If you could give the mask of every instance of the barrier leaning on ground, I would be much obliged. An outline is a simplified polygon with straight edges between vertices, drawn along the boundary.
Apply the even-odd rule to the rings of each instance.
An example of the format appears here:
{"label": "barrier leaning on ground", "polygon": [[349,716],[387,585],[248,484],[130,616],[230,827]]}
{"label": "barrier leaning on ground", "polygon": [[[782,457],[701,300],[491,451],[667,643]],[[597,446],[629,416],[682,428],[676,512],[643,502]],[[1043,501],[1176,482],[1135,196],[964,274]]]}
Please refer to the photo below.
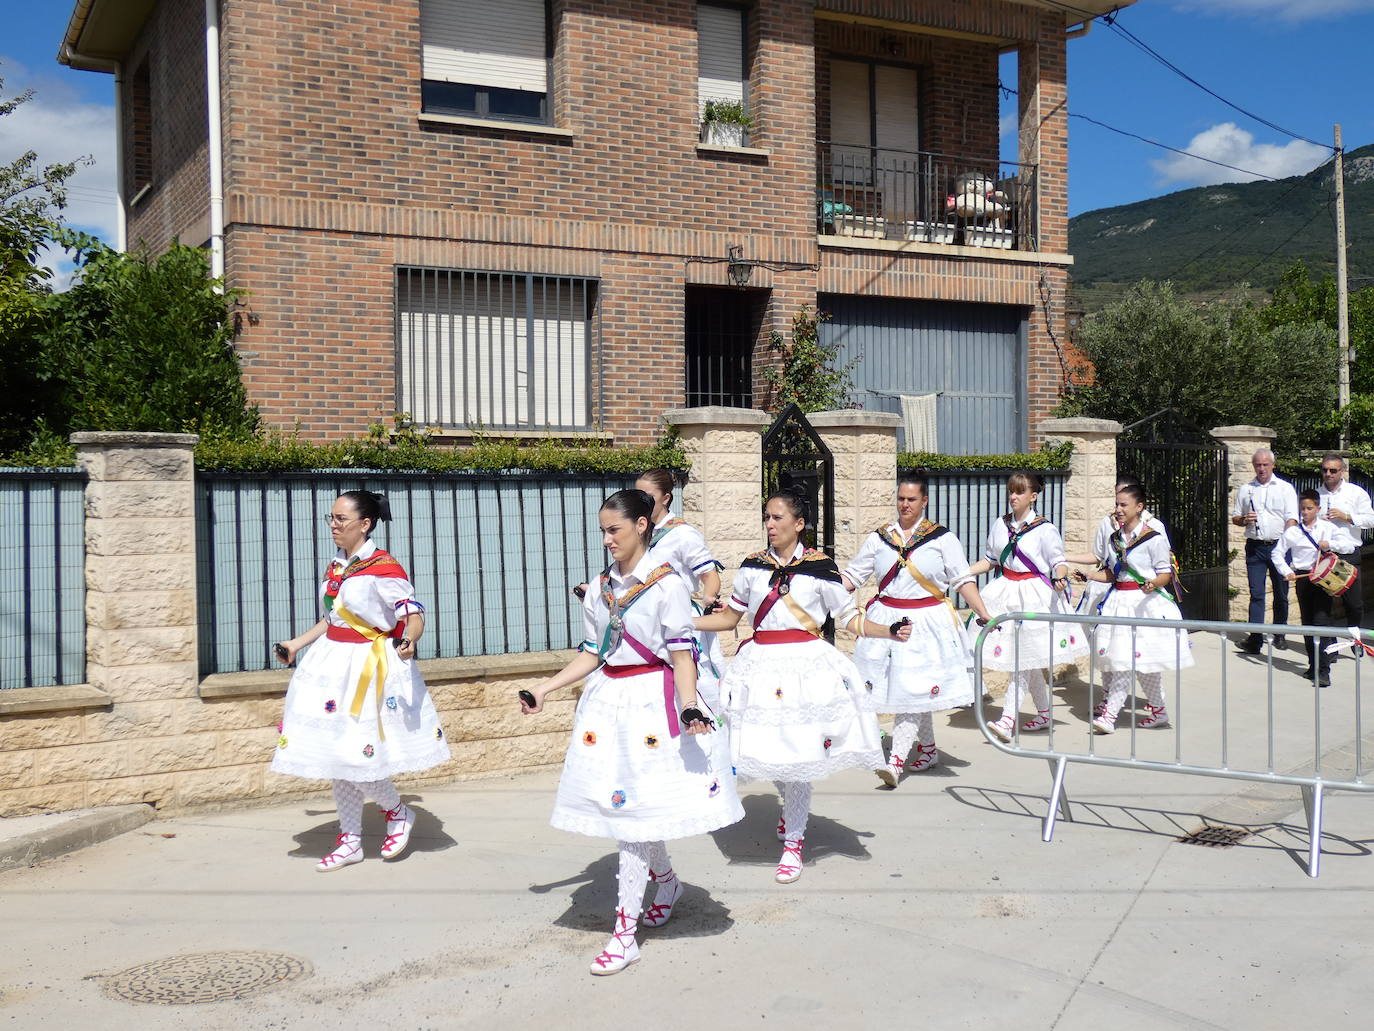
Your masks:
{"label": "barrier leaning on ground", "polygon": [[[980,633],[974,646],[975,711],[980,729],[991,744],[1010,755],[1047,761],[1052,771],[1052,785],[1041,840],[1051,841],[1058,816],[1073,822],[1065,787],[1066,772],[1071,763],[1193,775],[1299,787],[1307,817],[1310,841],[1307,867],[1310,877],[1319,877],[1324,794],[1334,791],[1370,792],[1362,745],[1362,662],[1354,661],[1353,697],[1347,687],[1320,688],[1316,676],[1305,680],[1279,669],[1282,679],[1276,688],[1275,638],[1317,638],[1339,643],[1339,657],[1371,655],[1364,642],[1374,642],[1372,632],[1345,628],[1015,612],[996,616]],[[1086,684],[1070,689],[1070,709],[1081,697],[1084,712],[1079,726],[1055,727],[1056,708],[1054,667],[1054,636],[1051,632],[1050,725],[1047,734],[1022,734],[1019,718],[1010,743],[1000,742],[987,726],[982,658],[985,645],[1024,621],[1085,626],[1091,646],[1079,669],[1086,667]],[[1132,642],[1140,629],[1155,628],[1217,634],[1222,638],[1220,678],[1205,682],[1196,667],[1163,673],[1170,723],[1164,728],[1138,728],[1136,708],[1123,709],[1115,734],[1100,735],[1093,732],[1090,719],[1100,690],[1096,631],[1107,625],[1132,627]],[[1354,733],[1353,766],[1336,768],[1322,752],[1323,732],[1328,739]],[[1249,634],[1262,634],[1265,642],[1260,666],[1235,655],[1224,645]],[[1278,769],[1275,754],[1311,755],[1310,771],[1305,757],[1299,769]],[[1014,664],[1020,670],[1018,635],[1010,635]],[[1140,695],[1133,668],[1131,694]],[[1066,747],[1081,739],[1084,748]],[[1183,639],[1179,650],[1192,645]]]}

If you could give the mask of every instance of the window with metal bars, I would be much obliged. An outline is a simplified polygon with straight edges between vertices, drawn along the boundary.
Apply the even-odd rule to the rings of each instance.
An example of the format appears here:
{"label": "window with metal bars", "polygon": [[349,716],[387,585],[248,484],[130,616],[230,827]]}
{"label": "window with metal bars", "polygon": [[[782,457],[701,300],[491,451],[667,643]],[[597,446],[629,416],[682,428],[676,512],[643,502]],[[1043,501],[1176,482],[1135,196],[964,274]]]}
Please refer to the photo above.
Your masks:
{"label": "window with metal bars", "polygon": [[752,355],[759,333],[768,296],[768,291],[705,287],[687,287],[686,292],[685,317],[686,403],[689,407],[713,405],[748,408],[753,406],[752,373]]}
{"label": "window with metal bars", "polygon": [[596,281],[582,278],[427,268],[404,267],[397,269],[396,312],[397,409],[423,425],[504,429],[586,429],[593,425],[593,346]]}

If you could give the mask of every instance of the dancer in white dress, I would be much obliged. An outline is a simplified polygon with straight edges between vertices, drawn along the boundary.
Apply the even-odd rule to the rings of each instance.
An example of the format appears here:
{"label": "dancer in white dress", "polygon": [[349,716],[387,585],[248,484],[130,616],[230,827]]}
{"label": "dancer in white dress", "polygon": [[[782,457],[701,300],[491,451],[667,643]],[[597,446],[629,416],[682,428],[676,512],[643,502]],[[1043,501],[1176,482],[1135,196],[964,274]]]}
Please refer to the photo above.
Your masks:
{"label": "dancer in white dress", "polygon": [[782,797],[783,813],[777,831],[785,846],[774,877],[780,884],[793,882],[801,875],[803,842],[810,807],[811,782],[847,768],[879,769],[884,765],[879,727],[866,702],[864,680],[852,662],[820,636],[826,617],[854,633],[908,640],[912,628],[909,619],[886,627],[863,618],[844,589],[835,561],[821,552],[805,548],[798,538],[806,525],[806,502],[795,493],[785,491],[773,494],[766,503],[764,521],[770,548],[746,559],[736,577],[726,611],[694,620],[698,629],[721,631],[734,628],[748,611],[755,635],[741,646],[721,683],[721,697],[726,707],[735,766],[741,778],[772,778]]}
{"label": "dancer in white dress", "polygon": [[[1071,553],[1066,556],[1068,563],[1100,569],[1112,569],[1113,558],[1110,545],[1111,535],[1119,528],[1113,503],[1113,510],[1102,518],[1095,532],[1091,553]],[[1088,578],[1084,592],[1075,608],[1076,613],[1084,614],[1096,613],[1107,594],[1107,584]],[[1141,521],[1158,532],[1164,532],[1164,525],[1147,509],[1142,513]],[[1130,475],[1120,475],[1114,487],[1115,492],[1127,486],[1140,484],[1140,479]],[[1086,580],[1075,573],[1074,579],[1081,581]]]}
{"label": "dancer in white dress", "polygon": [[[1145,493],[1140,485],[1127,485],[1116,492],[1116,517],[1119,527],[1109,538],[1113,556],[1111,568],[1090,573],[1088,577],[1110,585],[1100,609],[1102,616],[1180,620],[1181,614],[1170,588],[1178,589],[1167,534],[1143,523]],[[1194,665],[1186,631],[1105,624],[1096,628],[1094,641],[1098,664],[1104,671],[1106,702],[1091,721],[1095,733],[1111,734],[1135,678],[1139,678],[1150,712],[1134,724],[1143,728],[1169,726],[1162,686],[1162,673]]]}
{"label": "dancer in white dress", "polygon": [[[987,611],[995,615],[1019,611],[1048,613],[1069,612],[1067,567],[1062,538],[1055,526],[1035,512],[1034,505],[1043,489],[1043,479],[1034,472],[1020,471],[1007,478],[1009,513],[994,521],[990,529],[984,558],[969,567],[974,576],[995,569],[1000,574],[983,589],[982,595]],[[1050,697],[1044,670],[1053,662],[1071,662],[1087,653],[1086,637],[1078,625],[1035,621],[999,626],[999,634],[984,646],[983,667],[1012,673],[1001,718],[986,725],[1001,741],[1010,742],[1015,732],[1022,696],[1028,686],[1038,713],[1021,724],[1022,732],[1045,731],[1050,726]]]}
{"label": "dancer in white dress", "polygon": [[[928,501],[927,477],[919,472],[900,476],[897,488],[897,520],[873,531],[842,575],[845,587],[852,592],[878,574],[878,594],[867,604],[866,616],[881,625],[909,617],[914,621],[909,641],[901,642],[865,637],[857,642],[853,661],[872,687],[868,701],[875,712],[895,715],[888,767],[876,771],[883,782],[894,788],[904,772],[921,772],[939,764],[939,754],[935,744],[932,713],[973,703],[972,648],[948,592],[957,590],[984,624],[989,619],[959,540],[948,528],[924,519]],[[913,743],[918,747],[915,759],[907,760]]]}
{"label": "dancer in white dress", "polygon": [[655,563],[648,553],[653,502],[642,490],[622,490],[606,499],[600,513],[603,541],[614,560],[588,592],[584,605],[584,638],[577,656],[560,672],[520,697],[522,712],[538,713],[550,692],[587,680],[578,705],[551,822],[558,829],[617,840],[619,853],[618,904],[611,938],[589,967],[593,975],[615,974],[641,957],[636,937],[648,881],[658,885],[654,903],[642,916],[645,927],[663,926],[684,890],[671,865],[664,841],[713,831],[743,818],[724,736],[712,733],[715,719],[698,699],[692,648],[692,614],[687,585],[668,563]]}
{"label": "dancer in white dress", "polygon": [[366,491],[347,491],[335,501],[328,521],[338,552],[327,571],[320,591],[325,616],[307,632],[275,646],[276,657],[289,666],[308,647],[289,684],[278,745],[270,766],[274,772],[312,779],[331,779],[341,827],[334,848],[315,868],[323,873],[362,861],[362,808],[368,794],[384,809],[387,833],[380,853],[383,859],[397,858],[406,848],[415,819],[413,811],[403,804],[390,778],[397,773],[420,771],[446,761],[451,755],[436,712],[414,660],[417,643],[424,631],[424,612],[400,563],[370,540],[377,523],[391,519],[386,497]]}
{"label": "dancer in white dress", "polygon": [[[672,473],[665,469],[653,469],[640,474],[635,487],[648,494],[654,503],[650,558],[656,564],[668,562],[694,592],[699,592],[700,602],[692,602],[696,612],[708,614],[720,608],[720,564],[712,555],[700,531],[671,514],[672,492],[675,484]],[[717,634],[699,631],[695,633],[698,668],[697,690],[713,709],[719,710],[719,681],[726,664]]]}

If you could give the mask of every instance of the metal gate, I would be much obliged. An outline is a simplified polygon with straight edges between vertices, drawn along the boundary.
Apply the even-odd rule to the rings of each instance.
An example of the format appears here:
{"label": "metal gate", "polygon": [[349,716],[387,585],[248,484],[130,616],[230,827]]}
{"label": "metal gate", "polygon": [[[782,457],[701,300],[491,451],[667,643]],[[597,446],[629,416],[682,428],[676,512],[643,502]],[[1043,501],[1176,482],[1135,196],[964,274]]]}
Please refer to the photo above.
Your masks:
{"label": "metal gate", "polygon": [[1145,488],[1149,510],[1164,523],[1181,570],[1183,617],[1196,620],[1226,620],[1229,606],[1227,574],[1229,551],[1227,509],[1228,464],[1226,448],[1209,434],[1182,417],[1175,408],[1167,408],[1126,427],[1117,441],[1117,474],[1139,477]]}
{"label": "metal gate", "polygon": [[763,496],[767,496],[777,489],[790,488],[798,490],[808,500],[808,519],[802,541],[809,547],[817,548],[834,558],[834,459],[832,453],[795,403],[788,403],[762,438]]}

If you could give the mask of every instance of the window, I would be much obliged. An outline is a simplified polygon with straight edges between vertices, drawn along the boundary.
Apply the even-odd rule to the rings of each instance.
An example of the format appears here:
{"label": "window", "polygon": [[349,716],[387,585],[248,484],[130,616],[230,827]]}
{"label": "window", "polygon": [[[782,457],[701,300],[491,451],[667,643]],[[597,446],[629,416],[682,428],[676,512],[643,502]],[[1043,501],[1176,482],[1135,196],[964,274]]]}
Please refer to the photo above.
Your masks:
{"label": "window", "polygon": [[549,123],[549,11],[545,0],[421,0],[420,23],[422,50],[422,109],[426,112],[493,119]]}
{"label": "window", "polygon": [[708,101],[736,102],[744,105],[747,97],[745,11],[740,7],[700,3],[697,11],[699,76],[698,83],[699,115]]}
{"label": "window", "polygon": [[439,269],[401,268],[397,274],[397,408],[422,424],[464,427],[582,429],[591,426],[591,349],[596,282],[587,279]]}
{"label": "window", "polygon": [[697,286],[687,286],[685,301],[686,406],[691,407],[717,405],[746,408],[753,407],[752,374],[752,354],[760,333],[769,291]]}

